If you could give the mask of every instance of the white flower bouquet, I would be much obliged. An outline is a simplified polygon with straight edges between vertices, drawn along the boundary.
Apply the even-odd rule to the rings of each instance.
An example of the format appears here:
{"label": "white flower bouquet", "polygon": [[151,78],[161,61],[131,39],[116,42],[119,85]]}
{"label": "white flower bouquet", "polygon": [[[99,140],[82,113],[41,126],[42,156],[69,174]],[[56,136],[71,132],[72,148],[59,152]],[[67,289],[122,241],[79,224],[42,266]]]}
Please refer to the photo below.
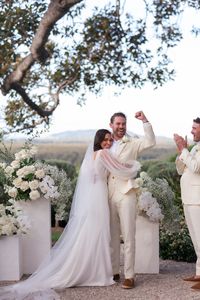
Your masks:
{"label": "white flower bouquet", "polygon": [[5,186],[5,191],[9,196],[11,198],[16,201],[34,201],[42,197],[51,201],[55,208],[57,220],[62,220],[65,215],[65,209],[68,203],[68,200],[72,193],[71,182],[67,175],[64,171],[60,170],[55,166],[51,166],[38,160],[34,160],[34,155],[38,152],[35,146],[30,146],[23,149],[15,154],[15,158],[9,165],[3,164],[1,166],[4,170],[6,176],[7,182]]}
{"label": "white flower bouquet", "polygon": [[14,200],[10,199],[9,201],[8,199],[8,205],[0,204],[0,236],[10,236],[16,234],[25,234],[29,231],[30,227],[30,223],[28,222],[28,218],[24,215],[21,209],[20,209],[16,206],[16,202]]}
{"label": "white flower bouquet", "polygon": [[35,147],[30,147],[22,150],[15,154],[15,159],[10,164],[5,167],[5,172],[7,179],[8,184],[5,186],[5,190],[8,195],[13,199],[17,201],[22,200],[26,201],[29,200],[37,200],[42,196],[47,199],[51,198],[55,198],[55,199],[59,197],[58,187],[55,185],[54,181],[50,175],[46,173],[43,169],[37,166],[36,162],[33,158],[37,151]]}
{"label": "white flower bouquet", "polygon": [[170,230],[174,230],[178,223],[179,216],[178,209],[175,207],[174,202],[175,196],[173,192],[166,179],[157,178],[154,180],[145,172],[141,172],[140,177],[136,178],[136,182],[140,187],[137,193],[138,205],[138,209],[139,213],[149,218],[150,221],[157,222],[161,221],[163,226]]}

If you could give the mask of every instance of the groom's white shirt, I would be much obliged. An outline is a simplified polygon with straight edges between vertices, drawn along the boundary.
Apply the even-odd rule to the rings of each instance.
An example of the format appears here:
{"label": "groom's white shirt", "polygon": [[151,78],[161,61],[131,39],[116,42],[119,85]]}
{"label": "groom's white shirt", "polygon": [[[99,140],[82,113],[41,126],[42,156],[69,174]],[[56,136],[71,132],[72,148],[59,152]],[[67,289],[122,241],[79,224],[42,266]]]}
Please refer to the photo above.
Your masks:
{"label": "groom's white shirt", "polygon": [[120,140],[113,140],[113,143],[110,149],[111,152],[114,156],[116,154],[118,146],[119,146]]}

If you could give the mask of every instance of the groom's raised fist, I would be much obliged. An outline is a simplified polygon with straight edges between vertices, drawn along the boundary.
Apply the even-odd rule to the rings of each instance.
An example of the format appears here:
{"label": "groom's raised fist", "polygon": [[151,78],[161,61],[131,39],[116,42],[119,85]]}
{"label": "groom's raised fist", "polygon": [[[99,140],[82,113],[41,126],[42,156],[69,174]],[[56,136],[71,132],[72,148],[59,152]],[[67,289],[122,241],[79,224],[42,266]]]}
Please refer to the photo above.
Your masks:
{"label": "groom's raised fist", "polygon": [[139,111],[135,113],[135,118],[144,122],[148,122],[148,121],[144,113],[142,112],[144,111]]}

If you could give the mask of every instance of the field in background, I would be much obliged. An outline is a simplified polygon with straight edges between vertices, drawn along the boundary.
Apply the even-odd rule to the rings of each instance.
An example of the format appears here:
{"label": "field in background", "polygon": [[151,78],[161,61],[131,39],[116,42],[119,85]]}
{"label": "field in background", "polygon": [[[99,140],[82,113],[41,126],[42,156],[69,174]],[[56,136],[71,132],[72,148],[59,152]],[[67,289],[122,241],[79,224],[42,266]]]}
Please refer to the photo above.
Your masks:
{"label": "field in background", "polygon": [[[81,163],[88,145],[89,144],[83,143],[72,143],[58,142],[52,143],[54,142],[47,143],[41,142],[43,143],[37,143],[38,151],[37,158],[44,160],[55,159],[63,160],[79,167]],[[172,155],[176,155],[176,150],[174,146],[164,145],[158,145],[151,149],[147,150],[140,155],[140,160],[155,159],[159,159],[163,160]],[[24,142],[15,141],[12,146],[12,152],[15,152],[23,146]],[[8,142],[6,145],[9,146]]]}

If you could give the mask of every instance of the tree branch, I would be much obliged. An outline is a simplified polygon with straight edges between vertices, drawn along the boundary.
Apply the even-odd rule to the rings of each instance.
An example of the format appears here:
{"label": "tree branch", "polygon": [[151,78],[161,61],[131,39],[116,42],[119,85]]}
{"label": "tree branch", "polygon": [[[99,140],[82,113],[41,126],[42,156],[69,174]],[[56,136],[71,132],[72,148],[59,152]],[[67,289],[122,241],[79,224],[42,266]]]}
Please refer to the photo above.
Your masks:
{"label": "tree branch", "polygon": [[25,77],[27,72],[33,65],[37,60],[44,63],[49,56],[47,50],[45,49],[45,45],[52,30],[56,22],[64,16],[69,10],[72,6],[84,0],[51,0],[49,6],[40,23],[37,31],[32,43],[31,48],[31,53],[29,54],[20,62],[15,71],[8,75],[5,79],[1,89],[3,94],[4,95],[8,94],[11,89],[15,90],[22,98],[25,103],[32,109],[36,111],[40,116],[44,118],[48,118],[52,114],[56,107],[57,107],[58,103],[50,110],[44,110],[32,101],[27,94],[24,89],[20,84]]}
{"label": "tree branch", "polygon": [[39,115],[44,118],[47,117],[47,118],[53,113],[51,112],[55,110],[55,108],[50,110],[44,110],[41,108],[31,100],[24,89],[21,85],[17,83],[13,83],[12,85],[12,89],[16,91],[22,98],[25,103],[32,109],[38,113],[38,115]]}

